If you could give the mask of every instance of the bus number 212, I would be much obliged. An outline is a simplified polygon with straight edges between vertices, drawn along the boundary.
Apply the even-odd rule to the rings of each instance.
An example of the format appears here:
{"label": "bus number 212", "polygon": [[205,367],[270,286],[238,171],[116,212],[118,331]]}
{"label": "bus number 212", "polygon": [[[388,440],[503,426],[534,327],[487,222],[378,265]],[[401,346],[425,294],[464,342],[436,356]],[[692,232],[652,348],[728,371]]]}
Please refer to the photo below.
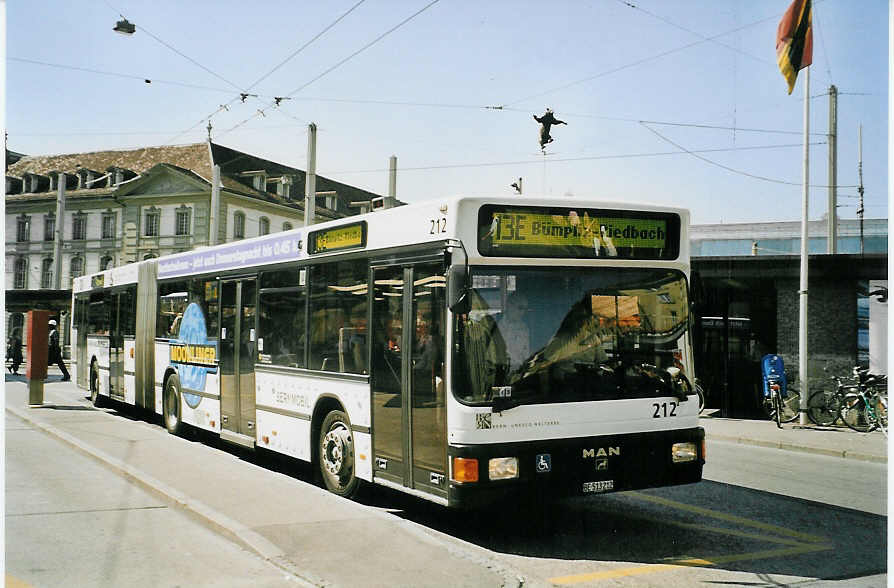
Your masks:
{"label": "bus number 212", "polygon": [[447,233],[447,218],[440,218],[438,219],[430,219],[431,227],[430,234]]}
{"label": "bus number 212", "polygon": [[[665,403],[653,403],[652,406],[654,408],[654,412],[652,418],[672,417],[677,416],[675,412],[678,405],[679,404],[675,402]],[[668,410],[668,405],[670,405],[670,410]]]}

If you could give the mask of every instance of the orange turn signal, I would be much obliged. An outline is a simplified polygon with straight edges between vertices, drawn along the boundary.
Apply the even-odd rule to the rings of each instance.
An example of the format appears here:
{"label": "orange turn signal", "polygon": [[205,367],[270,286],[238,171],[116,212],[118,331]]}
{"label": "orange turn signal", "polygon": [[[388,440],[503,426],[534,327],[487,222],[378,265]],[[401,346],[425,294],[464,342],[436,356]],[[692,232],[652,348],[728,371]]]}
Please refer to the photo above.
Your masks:
{"label": "orange turn signal", "polygon": [[478,460],[474,458],[469,458],[453,457],[453,473],[452,477],[454,481],[462,483],[477,482],[479,478],[478,471]]}

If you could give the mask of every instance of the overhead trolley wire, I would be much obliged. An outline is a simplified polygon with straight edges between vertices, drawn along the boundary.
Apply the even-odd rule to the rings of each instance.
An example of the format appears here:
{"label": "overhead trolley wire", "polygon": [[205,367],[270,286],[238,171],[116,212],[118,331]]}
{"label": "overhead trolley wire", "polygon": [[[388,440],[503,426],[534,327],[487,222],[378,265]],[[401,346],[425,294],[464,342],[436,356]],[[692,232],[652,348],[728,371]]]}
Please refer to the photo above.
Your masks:
{"label": "overhead trolley wire", "polygon": [[507,105],[514,105],[560,91],[573,86],[577,85],[651,61],[698,45],[763,23],[778,18],[778,14],[773,15],[716,35],[705,37],[701,40],[690,43],[674,48],[607,70],[567,83],[552,89],[541,92],[507,103]]}
{"label": "overhead trolley wire", "polygon": [[[496,162],[486,162],[462,164],[452,164],[406,167],[401,167],[401,172],[464,168],[499,167],[499,166],[541,164],[541,158],[536,159]],[[638,158],[645,157],[655,157],[688,154],[690,151],[680,150],[673,151],[642,153],[616,154],[567,158],[549,158],[548,163]],[[744,147],[717,148],[694,150],[690,152],[704,153],[755,150],[802,147],[801,143],[795,144],[784,144]],[[386,168],[379,168],[375,169],[331,171],[326,173],[333,174],[370,173],[379,173],[389,170]],[[823,141],[815,144],[823,144]]]}
{"label": "overhead trolley wire", "polygon": [[[313,78],[284,96],[289,98],[333,71],[380,41],[384,38],[400,28],[427,10],[440,0],[432,0],[431,2],[399,23],[378,36],[374,39]],[[226,130],[223,134],[229,133],[255,117],[250,118]]]}
{"label": "overhead trolley wire", "polygon": [[[715,166],[730,172],[752,178],[773,183],[795,186],[803,186],[802,182],[791,182],[754,174],[733,168],[699,155],[697,151],[688,149],[660,133],[654,129],[645,121],[641,121],[642,126],[657,136],[662,140],[670,144],[700,160],[710,165]],[[814,188],[828,188],[831,186],[825,185],[810,185]],[[837,188],[852,188],[857,186],[847,185],[838,185]],[[810,144],[824,144],[822,142]],[[803,144],[798,145],[803,147]]]}

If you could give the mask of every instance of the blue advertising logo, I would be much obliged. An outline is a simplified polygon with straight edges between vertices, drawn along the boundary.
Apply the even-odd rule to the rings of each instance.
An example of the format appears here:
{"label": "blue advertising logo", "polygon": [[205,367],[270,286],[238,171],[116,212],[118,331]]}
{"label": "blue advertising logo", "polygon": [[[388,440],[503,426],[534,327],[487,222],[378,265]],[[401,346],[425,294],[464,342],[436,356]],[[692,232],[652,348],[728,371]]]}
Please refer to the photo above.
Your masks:
{"label": "blue advertising logo", "polygon": [[217,373],[217,342],[208,340],[205,318],[200,305],[192,302],[186,309],[181,320],[178,339],[170,342],[170,362],[177,365],[181,384],[183,397],[188,406],[195,409],[201,401],[202,396],[189,391],[204,392],[207,373]]}

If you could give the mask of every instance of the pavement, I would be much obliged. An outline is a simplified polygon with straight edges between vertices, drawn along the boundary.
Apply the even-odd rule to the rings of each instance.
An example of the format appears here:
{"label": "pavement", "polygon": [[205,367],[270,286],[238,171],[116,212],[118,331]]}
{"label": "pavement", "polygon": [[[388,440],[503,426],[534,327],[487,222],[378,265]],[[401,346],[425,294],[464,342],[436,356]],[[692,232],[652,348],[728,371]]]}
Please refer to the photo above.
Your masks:
{"label": "pavement", "polygon": [[751,445],[851,459],[882,463],[887,463],[888,437],[880,431],[860,433],[843,426],[822,427],[814,425],[802,426],[796,423],[784,424],[782,429],[778,428],[774,421],[724,418],[717,418],[710,415],[711,410],[705,410],[700,424],[705,430],[707,439]]}
{"label": "pavement", "polygon": [[[101,462],[126,477],[176,503],[208,525],[312,586],[370,585],[370,573],[374,575],[373,585],[456,586],[516,586],[525,575],[492,557],[488,550],[361,503],[346,501],[307,483],[296,493],[295,478],[285,472],[254,464],[236,451],[222,451],[211,442],[171,437],[159,425],[121,412],[126,418],[111,418],[106,409],[94,410],[84,392],[51,369],[45,388],[43,407],[29,407],[25,376],[6,375],[5,395],[7,411]],[[846,428],[787,425],[780,431],[773,422],[709,417],[701,418],[708,440],[746,444],[883,463],[887,462],[887,438],[880,432],[858,433]],[[244,476],[246,465],[256,470],[256,475]],[[182,444],[191,444],[190,451],[182,451]]]}

